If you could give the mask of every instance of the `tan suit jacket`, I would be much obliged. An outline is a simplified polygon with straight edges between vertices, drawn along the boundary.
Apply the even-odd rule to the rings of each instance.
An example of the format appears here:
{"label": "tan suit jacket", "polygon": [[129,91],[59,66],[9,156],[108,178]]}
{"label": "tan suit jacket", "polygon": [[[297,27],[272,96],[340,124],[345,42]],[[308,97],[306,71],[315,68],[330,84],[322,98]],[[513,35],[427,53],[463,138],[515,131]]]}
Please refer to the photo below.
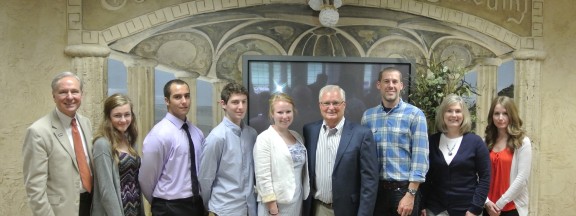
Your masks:
{"label": "tan suit jacket", "polygon": [[[24,181],[28,199],[33,215],[58,216],[78,215],[80,199],[79,192],[82,186],[75,154],[65,130],[57,114],[55,110],[33,123],[27,130],[22,152],[23,156],[23,167]],[[92,130],[90,122],[87,118],[77,114],[77,118],[83,133],[87,146],[87,150],[90,160],[92,159],[91,152]]]}

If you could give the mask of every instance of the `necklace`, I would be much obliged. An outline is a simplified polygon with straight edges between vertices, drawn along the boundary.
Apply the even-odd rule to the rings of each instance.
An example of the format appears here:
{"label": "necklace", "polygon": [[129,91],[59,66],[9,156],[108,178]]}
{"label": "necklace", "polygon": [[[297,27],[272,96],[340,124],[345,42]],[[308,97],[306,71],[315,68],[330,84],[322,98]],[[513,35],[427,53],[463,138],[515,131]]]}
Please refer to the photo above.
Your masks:
{"label": "necklace", "polygon": [[454,143],[454,145],[450,148],[447,142],[446,147],[447,151],[448,149],[448,155],[451,156],[454,154],[452,152],[456,146],[456,143]]}

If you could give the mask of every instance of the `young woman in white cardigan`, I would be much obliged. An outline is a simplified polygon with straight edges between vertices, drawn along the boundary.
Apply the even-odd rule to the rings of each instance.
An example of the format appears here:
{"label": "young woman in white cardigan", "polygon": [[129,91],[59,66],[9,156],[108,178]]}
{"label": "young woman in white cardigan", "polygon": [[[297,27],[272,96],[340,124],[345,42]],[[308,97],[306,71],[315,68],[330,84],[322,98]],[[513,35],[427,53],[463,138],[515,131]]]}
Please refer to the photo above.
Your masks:
{"label": "young woman in white cardigan", "polygon": [[294,105],[292,98],[284,93],[271,95],[270,102],[269,114],[272,124],[269,128],[258,135],[255,146],[253,151],[256,181],[256,187],[258,195],[258,216],[268,215],[297,216],[301,215],[303,200],[309,195],[309,179],[307,165],[307,152],[301,137],[297,132],[287,129],[292,124],[295,112]]}
{"label": "young woman in white cardigan", "polygon": [[487,200],[485,206],[484,215],[499,215],[503,216],[510,215],[517,215],[524,216],[528,215],[528,180],[530,175],[531,163],[531,143],[529,139],[522,128],[522,121],[519,117],[517,108],[512,98],[504,96],[499,96],[494,99],[491,106],[488,117],[488,124],[485,131],[485,141],[490,151],[491,165],[492,167],[491,184]]}

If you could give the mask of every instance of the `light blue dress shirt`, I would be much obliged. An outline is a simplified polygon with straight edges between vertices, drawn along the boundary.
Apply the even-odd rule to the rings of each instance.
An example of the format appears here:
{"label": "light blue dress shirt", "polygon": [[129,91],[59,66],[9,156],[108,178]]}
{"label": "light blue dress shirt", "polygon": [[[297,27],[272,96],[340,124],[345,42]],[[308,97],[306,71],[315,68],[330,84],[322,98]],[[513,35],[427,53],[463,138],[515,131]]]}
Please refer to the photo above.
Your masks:
{"label": "light blue dress shirt", "polygon": [[[191,169],[190,171],[191,162],[189,152],[189,145],[187,135],[182,126],[185,122],[171,114],[167,113],[163,119],[153,127],[144,140],[143,145],[143,151],[139,173],[139,181],[142,193],[150,203],[154,197],[170,200],[179,199],[192,197]],[[189,126],[189,130],[194,144],[196,160],[197,170],[204,140],[204,136],[200,129],[186,121]]]}
{"label": "light blue dress shirt", "polygon": [[256,196],[254,192],[255,183],[253,157],[253,148],[256,141],[257,134],[256,130],[242,123],[238,126],[225,117],[221,123],[211,131],[206,140],[201,158],[199,173],[199,179],[202,197],[209,211],[213,212],[218,215],[235,216],[256,215]]}

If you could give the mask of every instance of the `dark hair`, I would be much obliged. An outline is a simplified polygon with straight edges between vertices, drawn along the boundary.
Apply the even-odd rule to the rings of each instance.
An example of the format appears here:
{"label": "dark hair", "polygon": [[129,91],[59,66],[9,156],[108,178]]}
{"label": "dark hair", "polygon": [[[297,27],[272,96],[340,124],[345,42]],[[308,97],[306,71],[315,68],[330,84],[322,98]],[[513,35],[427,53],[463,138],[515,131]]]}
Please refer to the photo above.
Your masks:
{"label": "dark hair", "polygon": [[522,146],[522,142],[525,136],[525,132],[522,128],[523,123],[519,116],[518,110],[515,104],[513,99],[506,96],[499,96],[494,98],[490,107],[489,113],[487,119],[487,125],[485,131],[485,141],[489,149],[492,149],[498,137],[498,128],[494,124],[493,118],[495,106],[499,104],[504,108],[505,108],[508,115],[508,123],[507,132],[509,136],[507,144],[507,148],[508,148],[512,151]]}
{"label": "dark hair", "polygon": [[402,79],[402,74],[400,70],[398,68],[394,67],[387,67],[380,71],[378,77],[378,81],[381,81],[382,77],[383,72],[384,73],[393,72],[398,72],[400,75],[400,82]]}
{"label": "dark hair", "polygon": [[[136,148],[136,141],[138,137],[137,122],[136,116],[133,111],[133,105],[130,99],[125,95],[116,93],[112,95],[105,99],[103,106],[104,107],[103,112],[104,115],[94,138],[94,141],[101,137],[106,138],[110,143],[113,156],[114,160],[118,163],[119,159],[118,147],[121,142],[127,138],[129,154],[139,157],[139,153],[135,150]],[[124,135],[117,131],[112,124],[110,117],[111,111],[115,108],[126,104],[130,105],[131,117],[131,122]]]}
{"label": "dark hair", "polygon": [[172,84],[185,85],[189,88],[188,83],[185,82],[185,81],[178,79],[175,79],[168,81],[165,85],[163,89],[164,97],[166,98],[170,98],[171,93],[170,91],[170,86],[171,88]]}
{"label": "dark hair", "polygon": [[223,100],[226,105],[228,101],[232,94],[242,94],[248,96],[248,92],[246,88],[242,85],[234,82],[232,82],[225,85],[221,92],[221,100]]}

